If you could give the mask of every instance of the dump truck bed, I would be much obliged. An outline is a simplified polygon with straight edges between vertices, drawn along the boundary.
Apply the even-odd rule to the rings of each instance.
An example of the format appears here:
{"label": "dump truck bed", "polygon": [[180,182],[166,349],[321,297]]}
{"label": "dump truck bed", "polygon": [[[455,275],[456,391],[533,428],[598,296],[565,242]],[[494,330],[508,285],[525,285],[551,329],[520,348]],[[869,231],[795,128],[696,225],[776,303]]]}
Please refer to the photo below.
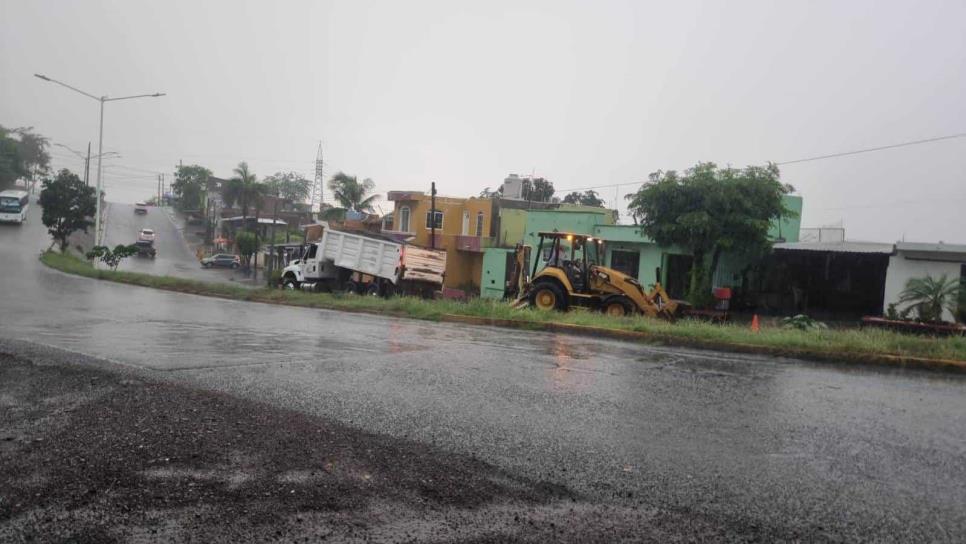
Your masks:
{"label": "dump truck bed", "polygon": [[386,279],[393,283],[397,281],[402,245],[398,243],[379,238],[353,233],[328,229],[324,229],[323,235],[319,245],[319,251],[325,259],[330,260],[337,266],[343,268]]}
{"label": "dump truck bed", "polygon": [[423,248],[406,244],[402,249],[401,261],[403,270],[402,279],[407,280],[425,282],[442,286],[446,269],[446,250],[440,250]]}

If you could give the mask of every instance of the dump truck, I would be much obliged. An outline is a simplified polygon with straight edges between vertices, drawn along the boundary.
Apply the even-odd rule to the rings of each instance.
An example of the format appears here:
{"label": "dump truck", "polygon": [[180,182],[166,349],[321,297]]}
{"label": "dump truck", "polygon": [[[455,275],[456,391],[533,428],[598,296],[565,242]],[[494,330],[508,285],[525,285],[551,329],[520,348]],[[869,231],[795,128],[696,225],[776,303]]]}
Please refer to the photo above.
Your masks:
{"label": "dump truck", "polygon": [[[587,235],[555,231],[538,233],[539,245],[535,254],[532,272],[527,268],[530,247],[518,246],[512,280],[511,291],[516,298],[513,302],[514,307],[529,306],[544,310],[566,311],[573,307],[584,307],[614,316],[638,314],[673,319],[686,307],[682,302],[671,299],[658,282],[648,291],[635,278],[616,270],[600,265],[603,241]],[[544,267],[538,271],[541,261],[545,261]]]}
{"label": "dump truck", "polygon": [[442,288],[446,265],[446,251],[424,248],[400,242],[373,233],[333,229],[323,221],[321,239],[303,246],[300,258],[293,261],[283,269],[280,281],[283,288],[316,291],[327,291],[384,296],[399,295],[411,295],[432,298]]}

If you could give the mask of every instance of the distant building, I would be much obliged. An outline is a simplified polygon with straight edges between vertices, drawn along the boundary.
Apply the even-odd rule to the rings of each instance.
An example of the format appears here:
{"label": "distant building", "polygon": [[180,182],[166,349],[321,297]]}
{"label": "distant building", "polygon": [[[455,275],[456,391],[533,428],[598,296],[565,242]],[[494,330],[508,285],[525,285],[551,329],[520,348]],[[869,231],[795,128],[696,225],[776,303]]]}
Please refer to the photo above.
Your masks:
{"label": "distant building", "polygon": [[517,174],[509,174],[502,185],[502,197],[506,199],[515,200],[524,200],[525,198],[524,194],[525,180],[524,178],[520,178]]}

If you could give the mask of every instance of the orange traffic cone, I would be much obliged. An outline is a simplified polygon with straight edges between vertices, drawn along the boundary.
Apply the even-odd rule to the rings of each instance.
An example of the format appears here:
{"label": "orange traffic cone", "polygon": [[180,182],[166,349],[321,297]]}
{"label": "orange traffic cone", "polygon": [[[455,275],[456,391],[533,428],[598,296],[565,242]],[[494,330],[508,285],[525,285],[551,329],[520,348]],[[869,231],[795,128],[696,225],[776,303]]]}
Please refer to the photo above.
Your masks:
{"label": "orange traffic cone", "polygon": [[760,326],[759,319],[756,313],[755,315],[754,313],[753,318],[751,324],[751,330],[756,333],[760,332]]}

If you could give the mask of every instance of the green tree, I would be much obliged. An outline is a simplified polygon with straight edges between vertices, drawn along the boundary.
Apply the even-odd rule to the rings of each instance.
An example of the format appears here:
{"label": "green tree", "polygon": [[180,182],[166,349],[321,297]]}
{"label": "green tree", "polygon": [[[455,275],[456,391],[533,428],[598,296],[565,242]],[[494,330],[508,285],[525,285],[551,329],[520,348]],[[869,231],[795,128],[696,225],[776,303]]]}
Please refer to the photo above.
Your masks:
{"label": "green tree", "polygon": [[372,212],[374,202],[378,199],[378,195],[371,194],[376,184],[370,179],[366,178],[360,182],[356,177],[338,171],[330,180],[328,185],[333,197],[344,209],[362,212]]}
{"label": "green tree", "polygon": [[563,203],[575,204],[594,207],[605,207],[605,201],[599,197],[597,192],[593,190],[588,190],[582,193],[578,192],[571,192],[563,198]]}
{"label": "green tree", "polygon": [[39,204],[42,208],[42,221],[55,241],[59,243],[61,251],[65,252],[68,246],[68,239],[73,232],[80,230],[87,232],[87,228],[94,224],[92,218],[96,212],[95,189],[85,185],[79,177],[64,168],[55,178],[44,181],[42,190],[40,194]]}
{"label": "green tree", "polygon": [[248,231],[239,231],[236,236],[235,240],[240,255],[246,268],[250,267],[252,255],[257,251],[257,238],[255,233]]}
{"label": "green tree", "polygon": [[959,313],[962,297],[961,288],[959,278],[948,278],[945,274],[937,279],[928,275],[922,278],[910,278],[907,283],[899,298],[899,303],[908,305],[902,312],[903,316],[907,316],[914,311],[920,320],[928,322],[942,322],[943,311],[948,310],[954,317]]}
{"label": "green tree", "polygon": [[127,245],[119,244],[112,249],[106,246],[95,246],[85,255],[87,259],[92,260],[98,259],[108,265],[112,270],[116,270],[120,263],[125,259],[138,253],[138,247],[134,244]]}
{"label": "green tree", "polygon": [[781,184],[778,167],[772,163],[764,167],[752,166],[742,169],[720,169],[713,163],[700,163],[680,175],[674,171],[659,171],[651,174],[648,183],[626,198],[630,200],[629,209],[635,222],[642,225],[642,233],[661,245],[677,245],[689,250],[693,257],[689,297],[692,303],[705,304],[710,297],[710,284],[723,251],[752,252],[769,245],[768,230],[773,220],[796,214],[783,206],[782,197],[793,190],[791,186]]}
{"label": "green tree", "polygon": [[11,136],[11,131],[0,125],[0,190],[6,189],[10,187],[25,174],[25,168],[20,152],[19,142]]}
{"label": "green tree", "polygon": [[263,182],[268,189],[269,193],[273,194],[278,193],[280,197],[296,203],[307,201],[310,196],[313,181],[308,179],[296,172],[278,172],[263,179]]}
{"label": "green tree", "polygon": [[258,210],[262,201],[262,196],[267,193],[265,185],[257,181],[257,177],[250,170],[247,162],[242,160],[234,170],[235,175],[223,186],[222,197],[228,207],[233,207],[237,201],[242,212],[247,218],[250,206]]}
{"label": "green tree", "polygon": [[553,183],[543,178],[526,178],[523,183],[523,199],[538,202],[549,202],[552,198],[555,192]]}
{"label": "green tree", "polygon": [[210,170],[202,166],[196,165],[178,165],[175,171],[175,180],[171,185],[171,189],[180,204],[181,209],[186,210],[198,210],[202,207],[203,203],[202,195],[206,189],[208,178],[213,174]]}
{"label": "green tree", "polygon": [[47,173],[49,169],[50,156],[47,150],[49,146],[49,139],[34,132],[32,127],[20,127],[10,131],[18,135],[18,151],[22,161],[25,173],[32,182],[37,175],[42,175]]}

